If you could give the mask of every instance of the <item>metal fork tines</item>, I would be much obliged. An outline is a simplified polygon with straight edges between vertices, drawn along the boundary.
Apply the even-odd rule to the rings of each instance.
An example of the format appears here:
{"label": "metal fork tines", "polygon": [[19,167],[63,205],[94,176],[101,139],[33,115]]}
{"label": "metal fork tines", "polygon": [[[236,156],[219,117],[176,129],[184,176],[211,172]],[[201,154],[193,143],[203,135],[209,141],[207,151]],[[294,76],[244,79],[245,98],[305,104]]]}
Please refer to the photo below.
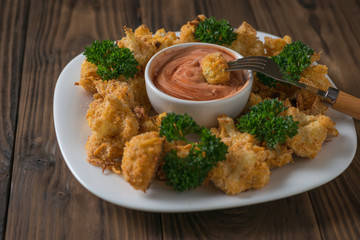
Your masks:
{"label": "metal fork tines", "polygon": [[228,62],[229,68],[227,71],[241,70],[242,69],[251,70],[263,73],[280,81],[287,82],[289,82],[283,79],[283,75],[280,70],[280,69],[276,63],[271,59],[267,57],[259,56],[253,56],[249,57],[241,58],[231,62]]}
{"label": "metal fork tines", "polygon": [[226,71],[245,70],[250,70],[262,73],[279,81],[283,82],[302,88],[311,92],[319,96],[324,100],[330,104],[332,103],[332,99],[330,103],[328,98],[335,98],[336,100],[336,96],[329,96],[329,93],[308,85],[298,82],[290,81],[286,80],[277,63],[270,58],[262,56],[252,56],[250,57],[246,57],[235,60],[228,63],[229,67]]}

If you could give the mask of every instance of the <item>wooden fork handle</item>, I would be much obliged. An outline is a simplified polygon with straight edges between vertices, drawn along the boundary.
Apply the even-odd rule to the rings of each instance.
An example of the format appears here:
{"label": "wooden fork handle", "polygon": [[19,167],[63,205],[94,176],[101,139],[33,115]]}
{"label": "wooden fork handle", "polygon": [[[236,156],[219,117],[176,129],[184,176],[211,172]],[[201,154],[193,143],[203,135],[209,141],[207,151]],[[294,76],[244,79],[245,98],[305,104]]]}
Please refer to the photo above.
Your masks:
{"label": "wooden fork handle", "polygon": [[360,98],[355,97],[346,93],[342,91],[339,91],[338,97],[332,107],[336,110],[348,115],[354,118],[355,119],[360,120]]}

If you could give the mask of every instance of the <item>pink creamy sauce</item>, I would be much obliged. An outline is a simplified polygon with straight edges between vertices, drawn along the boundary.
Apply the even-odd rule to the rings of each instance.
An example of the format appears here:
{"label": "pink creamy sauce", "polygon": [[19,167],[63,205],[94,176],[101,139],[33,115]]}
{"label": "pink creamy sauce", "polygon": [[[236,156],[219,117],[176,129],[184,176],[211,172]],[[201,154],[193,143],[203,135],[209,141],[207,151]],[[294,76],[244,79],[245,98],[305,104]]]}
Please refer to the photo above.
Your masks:
{"label": "pink creamy sauce", "polygon": [[212,100],[230,97],[237,93],[244,85],[247,79],[247,72],[243,71],[234,71],[230,73],[230,80],[224,85],[216,85],[208,84],[202,75],[202,71],[200,63],[205,56],[210,53],[219,52],[229,61],[234,60],[235,57],[222,49],[210,46],[195,46],[173,51],[159,57],[153,71],[153,82],[156,87],[163,92],[174,97],[187,100],[200,101]]}

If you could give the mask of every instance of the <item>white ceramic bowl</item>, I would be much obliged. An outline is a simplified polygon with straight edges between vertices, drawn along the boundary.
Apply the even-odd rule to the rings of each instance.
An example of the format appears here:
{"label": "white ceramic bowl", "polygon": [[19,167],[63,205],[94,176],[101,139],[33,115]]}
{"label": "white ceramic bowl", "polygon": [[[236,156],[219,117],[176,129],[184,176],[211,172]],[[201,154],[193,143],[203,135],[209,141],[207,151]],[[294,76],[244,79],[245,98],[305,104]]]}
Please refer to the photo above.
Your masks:
{"label": "white ceramic bowl", "polygon": [[242,55],[228,48],[217,45],[205,43],[184,43],[165,48],[153,56],[148,63],[145,70],[145,79],[147,94],[152,105],[156,112],[160,113],[167,112],[174,112],[179,114],[186,113],[192,117],[199,125],[207,127],[213,127],[217,125],[217,116],[221,114],[226,114],[229,116],[234,118],[240,114],[244,108],[247,102],[252,89],[253,79],[253,75],[252,71],[248,71],[248,79],[242,88],[234,95],[226,98],[204,101],[183,100],[169,95],[163,92],[156,87],[153,82],[154,68],[158,62],[157,59],[162,56],[174,51],[180,51],[186,48],[198,45],[209,45],[223,50],[236,58],[242,58]]}

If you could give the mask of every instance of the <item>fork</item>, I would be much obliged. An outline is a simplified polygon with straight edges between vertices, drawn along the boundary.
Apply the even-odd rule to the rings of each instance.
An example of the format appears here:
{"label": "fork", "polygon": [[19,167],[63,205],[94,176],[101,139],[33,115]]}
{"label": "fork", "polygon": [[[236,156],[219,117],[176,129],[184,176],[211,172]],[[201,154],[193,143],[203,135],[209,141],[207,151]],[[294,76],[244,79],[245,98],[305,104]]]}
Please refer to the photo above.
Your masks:
{"label": "fork", "polygon": [[299,82],[291,81],[286,80],[285,76],[281,71],[277,63],[270,58],[262,56],[252,56],[250,57],[246,57],[235,60],[228,63],[229,67],[226,71],[245,70],[250,70],[262,73],[279,81],[293,85],[306,90],[320,97],[327,106],[331,107],[336,110],[346,114],[356,119],[360,120],[360,99],[330,86],[327,91],[323,91],[319,89]]}

